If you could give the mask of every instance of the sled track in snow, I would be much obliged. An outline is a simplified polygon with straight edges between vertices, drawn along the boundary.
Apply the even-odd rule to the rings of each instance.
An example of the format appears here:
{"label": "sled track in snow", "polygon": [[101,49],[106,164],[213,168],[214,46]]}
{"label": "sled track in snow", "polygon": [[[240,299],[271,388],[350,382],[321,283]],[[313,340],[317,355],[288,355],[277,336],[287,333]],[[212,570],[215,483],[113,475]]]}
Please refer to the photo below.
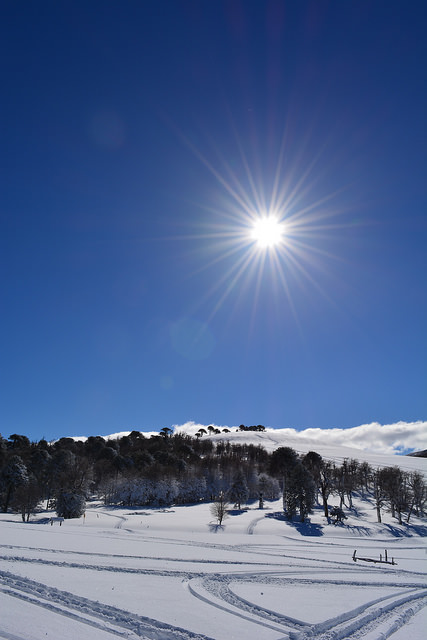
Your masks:
{"label": "sled track in snow", "polygon": [[263,516],[256,518],[250,522],[247,528],[247,534],[249,535],[253,535],[254,533],[255,528],[259,522],[263,521],[265,517],[263,514]]}
{"label": "sled track in snow", "polygon": [[147,569],[127,567],[107,566],[83,564],[71,562],[63,561],[45,560],[37,558],[26,558],[18,556],[0,556],[0,560],[4,560],[15,563],[24,563],[73,569],[88,570],[103,572],[135,574],[140,575],[153,575],[169,577],[176,577],[187,578],[206,574],[199,572],[195,572],[183,571],[178,569],[174,570],[158,569]]}
{"label": "sled track in snow", "polygon": [[[309,539],[300,543],[291,537],[281,536],[282,542],[275,544],[251,544],[258,540],[253,535],[250,544],[226,544],[219,536],[212,542],[141,535],[141,551],[151,551],[143,544],[149,541],[172,546],[172,548],[153,547],[154,555],[125,554],[71,549],[51,549],[40,546],[0,545],[4,571],[0,571],[0,592],[63,617],[92,627],[118,638],[153,640],[213,640],[205,635],[174,626],[175,617],[166,617],[170,624],[162,621],[162,612],[156,613],[158,620],[132,613],[120,608],[128,603],[109,599],[112,605],[92,600],[92,591],[85,591],[87,598],[65,591],[49,585],[50,570],[39,573],[47,578],[44,584],[10,573],[6,569],[23,573],[42,580],[36,573],[37,566],[80,570],[85,580],[100,579],[93,572],[106,572],[102,579],[110,580],[115,575],[122,582],[126,581],[125,574],[135,574],[142,577],[132,582],[144,585],[151,582],[142,576],[161,576],[181,580],[187,591],[185,595],[187,603],[193,597],[194,608],[209,606],[218,616],[234,616],[236,628],[253,626],[254,637],[258,637],[264,627],[277,640],[385,640],[409,622],[411,618],[427,606],[427,585],[421,562],[414,566],[415,571],[396,566],[356,566],[351,557],[354,543],[353,538],[330,542],[325,540],[317,547],[323,551],[332,545],[342,547],[342,553],[333,558],[311,555],[311,548],[316,548],[317,541]],[[353,610],[334,615],[344,609],[335,607],[324,615],[334,616],[319,622],[321,617],[310,617],[310,622],[289,617],[287,608],[277,604],[277,610],[268,609],[270,603],[266,595],[257,597],[263,586],[283,588],[283,602],[286,602],[286,589],[293,585],[307,589],[307,596],[318,586],[349,587],[376,587],[375,598],[356,607],[363,599],[353,602]],[[125,529],[127,518],[113,514],[107,514],[116,519],[110,522],[115,540],[130,540],[131,529]],[[0,623],[0,640],[28,640],[8,631],[2,632]],[[246,533],[252,535],[262,518],[255,518],[249,522]],[[189,627],[211,633],[217,639],[222,638],[204,624]],[[111,551],[134,551],[136,546],[112,547]],[[199,549],[217,550],[225,553],[202,553]],[[70,584],[61,580],[57,586],[68,588]],[[187,626],[187,618],[177,618],[180,624]],[[182,545],[188,549],[183,555],[179,550]],[[57,543],[66,547],[66,537]],[[163,550],[168,556],[158,556]],[[282,591],[273,594],[281,598]],[[70,577],[75,578],[77,573],[73,571]],[[137,604],[133,610],[140,612]]]}
{"label": "sled track in snow", "polygon": [[[173,563],[188,563],[200,565],[198,569],[164,568],[149,568],[126,566],[122,566],[115,564],[91,564],[77,561],[42,558],[27,557],[23,555],[0,555],[0,560],[15,563],[23,563],[65,568],[112,573],[122,573],[144,575],[153,575],[186,579],[211,575],[202,569],[203,565],[208,566],[216,566],[218,571],[222,567],[231,569],[240,566],[244,566],[255,571],[251,575],[255,575],[257,581],[262,581],[264,575],[269,580],[274,581],[277,573],[279,580],[285,568],[287,576],[286,580],[287,584],[293,582],[295,574],[298,579],[298,584],[309,583],[318,583],[315,579],[300,577],[301,573],[312,572],[314,567],[304,558],[297,558],[301,560],[306,560],[303,564],[293,563],[291,572],[284,564],[280,565],[267,562],[254,562],[230,560],[198,559],[166,557],[125,555],[63,550],[54,550],[42,548],[7,545],[0,545],[3,549],[30,550],[54,555],[90,556],[113,560],[129,559],[141,562],[146,560]],[[318,584],[338,584],[349,585],[351,581],[334,579],[330,580],[325,576],[331,573],[335,575],[338,567],[341,574],[354,574],[354,564],[350,562],[323,561],[316,569],[317,576],[321,574],[326,577]],[[425,573],[405,570],[389,567],[386,574],[391,578],[395,576],[409,580],[421,577],[423,581],[418,583],[406,582],[403,586],[418,588],[427,588],[425,581]],[[364,574],[378,574],[378,567],[364,567]],[[392,581],[382,582],[376,581],[369,584],[379,586],[393,586]],[[364,580],[351,582],[355,586],[364,586]],[[290,559],[294,561],[296,556],[284,555],[282,559]],[[250,575],[246,573],[240,575]]]}
{"label": "sled track in snow", "polygon": [[313,626],[309,631],[290,635],[290,640],[358,640],[374,630],[378,633],[377,640],[385,640],[408,622],[412,616],[419,612],[423,607],[427,606],[427,591],[420,593],[406,596],[389,603],[385,602],[386,598],[373,605],[365,605],[333,620]]}
{"label": "sled track in snow", "polygon": [[[66,555],[75,556],[111,559],[118,560],[133,560],[137,561],[146,560],[152,560],[172,562],[183,562],[183,560],[172,556],[134,555],[79,551],[60,549],[51,549],[39,547],[34,547],[14,545],[0,545],[0,549],[24,551],[36,551],[41,553]],[[277,560],[275,563],[264,561],[225,560],[217,559],[195,558],[186,558],[184,562],[195,564],[229,565],[260,566],[264,567],[271,566],[277,567]],[[55,563],[52,561],[32,558],[28,559],[24,556],[14,556],[0,555],[0,559],[26,562]]]}
{"label": "sled track in snow", "polygon": [[28,640],[22,636],[19,636],[13,633],[9,632],[1,631],[0,629],[0,640]]}
{"label": "sled track in snow", "polygon": [[[129,637],[142,638],[146,640],[206,640],[212,640],[211,638],[143,616],[139,616],[119,608],[95,601],[33,581],[27,578],[23,578],[8,572],[0,571],[0,591],[8,595],[36,605],[63,616],[113,634],[117,637],[131,638]],[[6,636],[7,640],[14,640],[10,634]]]}
{"label": "sled track in snow", "polygon": [[[237,595],[230,587],[231,582],[250,582],[264,584],[289,586],[290,584],[309,585],[315,583],[324,584],[324,581],[282,578],[272,576],[238,575],[232,576],[216,575],[194,580],[188,585],[192,594],[218,608],[225,608],[228,612],[281,632],[288,632],[290,640],[356,640],[363,637],[372,630],[379,630],[379,639],[385,640],[398,629],[407,623],[410,618],[427,605],[427,589],[415,584],[398,585],[403,589],[396,594],[389,594],[366,603],[338,616],[320,623],[312,624],[283,615],[255,604]],[[343,580],[330,583],[352,586],[364,586],[360,581],[347,581]],[[377,583],[376,586],[391,587],[386,583]]]}
{"label": "sled track in snow", "polygon": [[[230,589],[229,583],[237,577],[224,576],[211,576],[200,581],[195,580],[188,585],[191,593],[196,597],[220,609],[224,609],[228,612],[262,626],[270,628],[281,633],[294,629],[300,630],[309,627],[307,623],[256,605],[238,596]],[[237,580],[246,581],[248,577],[239,576]],[[225,607],[217,602],[222,601],[228,605]],[[256,581],[256,576],[248,576],[253,579],[250,581]]]}

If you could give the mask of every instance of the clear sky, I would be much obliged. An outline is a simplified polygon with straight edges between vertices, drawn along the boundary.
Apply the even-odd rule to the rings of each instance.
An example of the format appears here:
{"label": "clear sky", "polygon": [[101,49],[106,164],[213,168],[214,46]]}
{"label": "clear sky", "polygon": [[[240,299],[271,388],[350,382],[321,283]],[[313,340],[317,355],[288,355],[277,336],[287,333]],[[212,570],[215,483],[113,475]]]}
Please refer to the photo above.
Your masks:
{"label": "clear sky", "polygon": [[[0,250],[1,274],[0,430],[3,436],[21,432],[33,438],[104,434],[131,429],[150,431],[191,420],[205,424],[306,428],[349,427],[372,421],[383,423],[426,419],[427,411],[426,58],[426,2],[226,1],[2,1],[0,10],[1,120]],[[274,229],[264,243],[253,230],[260,218]]]}

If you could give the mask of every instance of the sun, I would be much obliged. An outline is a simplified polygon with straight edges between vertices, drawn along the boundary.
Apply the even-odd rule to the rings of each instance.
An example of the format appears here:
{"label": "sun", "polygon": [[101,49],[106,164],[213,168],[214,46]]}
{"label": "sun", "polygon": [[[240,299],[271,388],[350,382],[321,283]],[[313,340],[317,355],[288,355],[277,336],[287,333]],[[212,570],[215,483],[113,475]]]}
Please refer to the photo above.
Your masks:
{"label": "sun", "polygon": [[197,230],[190,234],[185,234],[181,238],[195,240],[200,249],[201,261],[195,273],[211,269],[212,277],[204,293],[193,305],[197,309],[209,302],[211,309],[208,321],[233,298],[236,310],[245,294],[250,292],[253,302],[251,324],[255,318],[262,296],[271,294],[280,309],[284,300],[299,329],[300,325],[293,295],[297,287],[313,286],[329,303],[331,298],[316,276],[317,271],[325,272],[328,260],[338,258],[323,243],[335,242],[335,231],[353,224],[350,220],[340,218],[354,207],[341,199],[344,186],[333,191],[325,190],[330,181],[325,179],[330,170],[324,156],[325,144],[314,155],[308,154],[309,140],[305,141],[301,151],[299,144],[294,150],[292,140],[289,136],[292,129],[291,123],[286,122],[281,141],[277,149],[272,148],[266,155],[256,147],[249,156],[251,136],[246,140],[240,138],[237,127],[231,122],[236,144],[232,164],[208,135],[208,142],[213,148],[207,156],[189,139],[178,130],[180,138],[216,180],[220,188],[216,199],[198,204],[206,215],[197,219]]}
{"label": "sun", "polygon": [[271,249],[282,243],[285,231],[284,223],[279,222],[277,216],[270,214],[258,218],[253,223],[250,233],[250,238],[255,241],[258,247],[264,249]]}

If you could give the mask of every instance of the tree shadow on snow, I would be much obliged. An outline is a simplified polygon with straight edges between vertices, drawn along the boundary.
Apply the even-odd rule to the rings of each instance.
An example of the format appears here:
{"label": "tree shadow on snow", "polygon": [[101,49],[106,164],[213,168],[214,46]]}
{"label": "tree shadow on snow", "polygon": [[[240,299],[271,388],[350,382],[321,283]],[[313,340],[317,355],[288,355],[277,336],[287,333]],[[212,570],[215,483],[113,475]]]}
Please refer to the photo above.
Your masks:
{"label": "tree shadow on snow", "polygon": [[386,530],[394,537],[410,537],[414,536],[427,537],[427,526],[423,525],[413,525],[405,523],[399,526],[395,526],[388,524],[383,525]]}
{"label": "tree shadow on snow", "polygon": [[323,528],[321,525],[313,523],[308,520],[303,522],[291,520],[289,520],[283,512],[275,512],[266,514],[265,515],[266,518],[271,518],[282,521],[286,522],[290,526],[296,529],[301,535],[305,536],[318,537],[323,535]]}
{"label": "tree shadow on snow", "polygon": [[40,524],[44,525],[50,523],[51,519],[51,517],[56,517],[56,513],[52,512],[52,516],[46,517],[31,518],[29,522],[29,523],[34,524]]}
{"label": "tree shadow on snow", "polygon": [[247,512],[249,510],[247,509],[229,509],[228,511],[227,509],[227,514],[231,516],[235,516],[240,515]]}
{"label": "tree shadow on snow", "polygon": [[334,526],[340,526],[340,524],[348,530],[355,534],[357,534],[361,536],[371,536],[372,532],[368,527],[356,525],[348,525],[344,523],[338,523]]}
{"label": "tree shadow on snow", "polygon": [[300,534],[304,536],[318,537],[324,535],[322,526],[318,524],[313,523],[309,521],[300,522],[292,521],[288,523],[295,528]]}
{"label": "tree shadow on snow", "polygon": [[208,525],[211,533],[219,533],[217,532],[222,531],[225,529],[224,525],[222,525],[215,523],[211,523]]}
{"label": "tree shadow on snow", "polygon": [[282,511],[278,511],[280,512],[276,512],[266,513],[265,516],[266,518],[270,518],[283,521],[290,522]]}

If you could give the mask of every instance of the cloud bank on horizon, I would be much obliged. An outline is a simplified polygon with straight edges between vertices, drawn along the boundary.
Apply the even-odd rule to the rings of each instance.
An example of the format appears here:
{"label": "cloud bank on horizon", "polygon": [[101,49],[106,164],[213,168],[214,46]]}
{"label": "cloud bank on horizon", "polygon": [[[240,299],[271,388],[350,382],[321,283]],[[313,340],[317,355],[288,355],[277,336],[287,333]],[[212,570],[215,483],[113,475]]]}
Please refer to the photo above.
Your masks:
{"label": "cloud bank on horizon", "polygon": [[[266,431],[277,432],[287,436],[294,441],[298,441],[315,446],[317,442],[325,446],[350,447],[368,452],[388,454],[401,454],[424,450],[427,446],[427,421],[405,422],[401,421],[393,424],[382,425],[376,422],[349,428],[331,428],[327,429],[313,428],[308,428],[299,431],[293,428],[275,429],[266,428]],[[193,435],[201,428],[207,429],[207,426],[190,421],[181,425],[173,425],[174,432],[183,432]],[[219,426],[212,424],[213,427],[221,429],[228,428],[233,430],[238,427]]]}

